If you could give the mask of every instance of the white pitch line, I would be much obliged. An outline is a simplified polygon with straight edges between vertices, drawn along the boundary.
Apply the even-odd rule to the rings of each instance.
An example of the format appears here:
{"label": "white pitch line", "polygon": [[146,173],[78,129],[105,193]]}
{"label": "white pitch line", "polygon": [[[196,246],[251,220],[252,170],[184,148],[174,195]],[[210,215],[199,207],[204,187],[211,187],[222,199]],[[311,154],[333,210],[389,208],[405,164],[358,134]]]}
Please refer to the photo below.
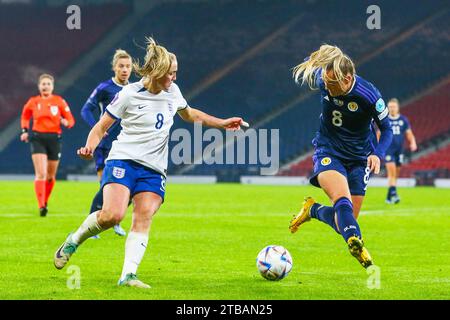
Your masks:
{"label": "white pitch line", "polygon": [[360,214],[365,215],[376,215],[380,214],[391,215],[407,215],[405,216],[412,215],[416,215],[412,213],[421,212],[441,213],[443,211],[445,211],[450,212],[450,207],[424,207],[426,208],[394,209],[390,209],[390,208],[382,210],[364,210],[360,212]]}

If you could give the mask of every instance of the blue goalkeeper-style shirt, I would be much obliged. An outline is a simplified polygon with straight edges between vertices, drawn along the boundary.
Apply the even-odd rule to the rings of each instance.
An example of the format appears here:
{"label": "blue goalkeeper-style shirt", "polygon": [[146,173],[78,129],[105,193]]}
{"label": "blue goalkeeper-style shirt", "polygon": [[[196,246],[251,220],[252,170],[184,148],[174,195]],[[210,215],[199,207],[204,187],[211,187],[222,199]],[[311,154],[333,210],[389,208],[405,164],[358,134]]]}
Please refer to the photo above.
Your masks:
{"label": "blue goalkeeper-style shirt", "polygon": [[[313,141],[314,147],[343,160],[354,161],[366,161],[369,155],[374,154],[383,159],[386,151],[390,144],[392,139],[392,132],[388,117],[388,109],[385,105],[380,93],[375,86],[357,75],[355,75],[355,79],[352,87],[348,93],[344,95],[335,97],[331,97],[326,89],[323,80],[318,72],[317,83],[322,97],[320,97],[323,108],[320,118],[320,128]],[[380,130],[381,134],[379,142],[377,143],[374,135],[373,122],[375,122]]]}
{"label": "blue goalkeeper-style shirt", "polygon": [[[81,117],[92,127],[95,125],[103,114],[106,108],[114,98],[116,94],[122,90],[123,86],[117,83],[112,78],[101,83],[95,88],[81,110]],[[121,130],[120,121],[116,121],[107,132],[109,134],[101,140],[98,147],[106,149],[111,149],[113,140],[116,140]]]}

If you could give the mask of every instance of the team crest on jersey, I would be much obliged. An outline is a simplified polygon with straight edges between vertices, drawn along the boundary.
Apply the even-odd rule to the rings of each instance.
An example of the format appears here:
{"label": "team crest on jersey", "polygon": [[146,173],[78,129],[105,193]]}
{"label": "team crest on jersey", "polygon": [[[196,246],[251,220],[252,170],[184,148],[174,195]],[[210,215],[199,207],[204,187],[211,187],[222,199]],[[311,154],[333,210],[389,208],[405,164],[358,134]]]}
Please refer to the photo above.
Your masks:
{"label": "team crest on jersey", "polygon": [[321,162],[322,165],[325,166],[329,165],[331,163],[331,159],[328,157],[326,157],[322,159]]}
{"label": "team crest on jersey", "polygon": [[382,112],[385,108],[385,103],[381,97],[380,99],[378,99],[375,105],[378,112]]}
{"label": "team crest on jersey", "polygon": [[50,111],[53,116],[56,116],[58,113],[58,106],[50,106]]}
{"label": "team crest on jersey", "polygon": [[353,112],[357,111],[358,109],[358,104],[355,102],[352,102],[348,103],[348,109]]}
{"label": "team crest on jersey", "polygon": [[403,120],[399,120],[398,124],[401,126],[403,126],[404,123]]}
{"label": "team crest on jersey", "polygon": [[344,101],[334,98],[333,97],[333,101],[336,105],[341,106],[343,106],[344,102]]}
{"label": "team crest on jersey", "polygon": [[124,177],[125,175],[125,171],[127,171],[123,168],[117,167],[113,167],[113,171],[112,173],[115,178],[120,179]]}

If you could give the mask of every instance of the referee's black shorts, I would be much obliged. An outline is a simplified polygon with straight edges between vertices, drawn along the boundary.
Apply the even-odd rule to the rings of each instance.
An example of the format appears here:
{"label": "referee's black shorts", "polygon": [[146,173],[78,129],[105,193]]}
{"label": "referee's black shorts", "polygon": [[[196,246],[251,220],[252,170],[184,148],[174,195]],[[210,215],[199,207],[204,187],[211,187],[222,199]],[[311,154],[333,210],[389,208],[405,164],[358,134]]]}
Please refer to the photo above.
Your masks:
{"label": "referee's black shorts", "polygon": [[61,135],[57,133],[44,133],[32,131],[29,138],[31,151],[32,154],[47,154],[49,160],[60,160],[61,154]]}

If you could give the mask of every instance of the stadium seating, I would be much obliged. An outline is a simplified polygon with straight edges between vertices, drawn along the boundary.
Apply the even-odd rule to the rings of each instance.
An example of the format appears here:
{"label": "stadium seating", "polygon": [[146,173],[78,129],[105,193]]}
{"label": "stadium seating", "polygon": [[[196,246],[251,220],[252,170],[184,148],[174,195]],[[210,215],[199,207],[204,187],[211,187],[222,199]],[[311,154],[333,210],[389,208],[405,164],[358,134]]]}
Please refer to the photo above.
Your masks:
{"label": "stadium seating", "polygon": [[411,162],[402,167],[401,176],[406,177],[413,176],[415,173],[423,171],[427,172],[434,171],[433,173],[438,177],[443,177],[448,178],[448,174],[450,173],[450,144],[438,149],[434,152],[430,153]]}
{"label": "stadium seating", "polygon": [[[350,8],[339,3],[288,0],[281,2],[263,1],[222,1],[212,4],[208,2],[163,2],[150,11],[117,46],[128,51],[135,57],[143,57],[144,50],[135,45],[145,46],[143,37],[151,36],[177,54],[179,62],[178,84],[191,105],[221,117],[240,115],[253,125],[269,117],[261,127],[280,130],[280,158],[282,163],[287,163],[311,149],[311,141],[317,129],[320,109],[318,95],[296,85],[291,78],[291,68],[322,43],[337,44],[356,61],[358,73],[373,82],[387,98],[395,96],[405,100],[423,91],[446,76],[449,70],[444,67],[449,55],[447,36],[449,12],[441,10],[446,1],[434,0],[420,6],[411,6],[407,0],[378,2],[382,9],[382,30],[366,29],[367,3],[357,2]],[[62,170],[77,171],[86,164],[72,155],[75,149],[84,142],[89,129],[80,118],[80,108],[96,85],[111,76],[110,61],[116,47],[111,47],[110,55],[95,65],[89,73],[82,76],[64,95],[69,102],[77,121],[76,129],[65,132]],[[73,60],[95,44],[106,28],[92,18],[92,23],[97,25],[88,39],[82,43],[72,38],[70,49],[61,49],[54,54],[63,56],[48,68],[51,72],[62,72]],[[228,166],[198,165],[188,170],[188,174],[212,174],[234,170],[239,173],[257,172],[253,166]],[[435,132],[428,132],[426,124],[420,124],[420,103],[417,107],[409,106],[402,111],[410,118],[414,128],[424,139],[443,132],[445,124]],[[28,155],[27,147],[16,140],[7,149],[8,154]],[[124,11],[110,3],[111,17],[108,28],[124,15]],[[446,97],[444,87],[441,92],[442,98],[422,97],[436,104],[443,103]],[[192,125],[176,119],[174,129],[186,128],[192,132]],[[25,93],[17,95],[20,100],[29,96],[35,84],[30,81]],[[25,170],[29,164],[11,164],[9,171]],[[172,164],[169,157],[169,173],[177,173],[184,168]],[[341,20],[337,29],[335,21],[339,16],[351,16],[355,18]],[[286,29],[271,40],[271,35],[282,28]],[[24,105],[23,101],[12,104],[17,115],[17,105]],[[303,164],[296,170],[308,171],[308,166]],[[37,58],[34,65],[47,69]],[[417,25],[421,26],[411,34],[407,32]],[[421,59],[425,51],[429,60]],[[39,38],[36,34],[30,34],[31,39]],[[409,107],[417,110],[408,114]],[[441,114],[446,110],[435,109]],[[56,41],[63,41],[55,35]]]}
{"label": "stadium seating", "polygon": [[[0,95],[0,131],[16,117],[20,116],[23,106],[29,97],[39,93],[36,87],[36,82],[40,73],[47,72],[56,76],[55,94],[58,94],[58,76],[83,54],[89,51],[102,36],[115,24],[127,14],[130,6],[118,3],[112,3],[83,7],[81,30],[68,31],[66,25],[66,7],[50,7],[28,4],[0,6],[0,20],[2,24],[0,35],[4,43],[8,43],[8,50],[0,50],[0,59],[7,62],[0,76],[2,87]],[[1,172],[27,173],[33,172],[29,154],[29,146],[19,141],[18,136],[1,154]],[[65,167],[73,157],[73,145],[64,138],[63,155],[61,165],[63,173]],[[80,122],[79,109],[74,108],[73,112],[77,122],[76,130]],[[72,106],[72,96],[63,94],[67,101]],[[98,20],[98,16],[108,16],[108,19],[103,19],[101,24]],[[83,86],[78,83],[73,87]],[[86,130],[81,134],[85,136]],[[18,134],[21,128],[17,128]]]}
{"label": "stadium seating", "polygon": [[[68,31],[66,24],[67,15],[65,11],[66,7],[45,7],[37,5],[7,5],[1,7],[0,16],[2,23],[0,30],[0,36],[3,42],[8,44],[8,50],[0,51],[0,59],[6,62],[0,76],[2,84],[2,91],[0,95],[0,131],[10,120],[19,115],[28,97],[39,94],[36,88],[36,82],[39,74],[43,72],[51,73],[56,76],[56,94],[58,90],[58,76],[66,69],[81,55],[91,49],[100,38],[106,32],[126,14],[128,6],[116,3],[93,6],[83,8],[81,30]],[[107,15],[109,19],[103,19],[102,23],[98,23],[98,16]]]}
{"label": "stadium seating", "polygon": [[412,129],[416,137],[417,143],[421,144],[437,136],[450,132],[450,109],[448,104],[450,100],[450,80],[446,84],[434,90],[410,104],[406,105],[401,111],[410,120]]}
{"label": "stadium seating", "polygon": [[[334,25],[325,22],[342,9],[338,7],[325,13],[320,4],[307,12],[291,30],[277,39],[272,46],[262,51],[251,61],[228,76],[197,98],[207,106],[205,111],[215,112],[214,105],[220,110],[226,110],[231,114],[241,114],[251,123],[262,118],[269,113],[289,103],[303,92],[304,99],[292,108],[264,124],[264,128],[280,128],[280,158],[285,163],[309,150],[311,146],[311,141],[318,126],[318,117],[321,111],[317,95],[311,95],[295,86],[290,75],[292,66],[284,63],[274,63],[273,61],[287,61],[298,62],[322,42],[336,44],[344,49],[355,59],[356,63],[370,53],[391,40],[412,26],[411,22],[415,19],[422,20],[436,13],[431,11],[421,11],[416,8],[407,13],[402,21],[395,20],[395,26],[390,32],[378,33],[357,26],[363,22],[357,19],[343,22],[337,31]],[[447,23],[448,13],[432,19],[410,37],[400,42],[396,45],[358,67],[358,73],[366,77],[379,86],[381,91],[385,89],[389,92],[400,92],[399,97],[415,94],[419,88],[423,88],[428,83],[439,80],[447,69],[443,68],[438,72],[433,69],[429,72],[425,63],[409,72],[419,79],[421,73],[426,73],[426,82],[415,81],[413,85],[400,76],[397,71],[400,57],[405,54],[411,62],[420,60],[424,47],[434,44],[435,40],[431,40],[423,35],[432,30],[436,33],[438,39],[444,37],[446,32],[441,25]],[[436,57],[443,64],[445,60],[445,54],[441,56],[441,51],[446,44],[444,41],[435,51],[429,51],[430,57]],[[209,172],[214,173],[220,167],[197,165],[193,173],[208,172],[205,167],[209,167]],[[224,88],[231,88],[235,83],[239,83],[239,90],[223,93]],[[396,70],[395,77],[385,77],[391,70]],[[411,50],[411,44],[418,41],[421,43]],[[320,13],[325,17],[319,21],[315,17]],[[307,25],[313,32],[302,32]],[[383,65],[384,72],[380,73],[380,65]],[[219,102],[217,96],[222,96]],[[265,93],[259,95],[257,91]],[[397,53],[397,49],[403,54]],[[388,25],[390,20],[386,19]],[[390,29],[390,25],[385,27]]]}

